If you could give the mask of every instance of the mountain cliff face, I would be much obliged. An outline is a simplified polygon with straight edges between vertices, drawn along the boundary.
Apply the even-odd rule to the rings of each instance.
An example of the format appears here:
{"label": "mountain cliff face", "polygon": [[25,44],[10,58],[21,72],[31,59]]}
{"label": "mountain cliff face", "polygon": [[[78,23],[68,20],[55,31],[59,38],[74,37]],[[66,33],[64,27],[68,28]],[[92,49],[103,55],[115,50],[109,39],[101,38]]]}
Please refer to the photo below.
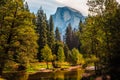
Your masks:
{"label": "mountain cliff face", "polygon": [[77,30],[80,20],[84,21],[85,17],[78,11],[74,9],[67,7],[58,7],[56,13],[53,15],[52,15],[54,23],[55,28],[58,27],[62,35],[65,33],[66,27],[67,27],[70,22],[73,29],[76,28]]}

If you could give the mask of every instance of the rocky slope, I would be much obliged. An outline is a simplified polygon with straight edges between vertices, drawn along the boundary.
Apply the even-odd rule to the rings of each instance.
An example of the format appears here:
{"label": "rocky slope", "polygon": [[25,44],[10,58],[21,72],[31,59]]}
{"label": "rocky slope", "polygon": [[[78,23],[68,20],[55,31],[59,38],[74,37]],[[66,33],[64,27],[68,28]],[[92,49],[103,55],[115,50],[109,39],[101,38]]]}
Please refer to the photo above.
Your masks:
{"label": "rocky slope", "polygon": [[55,30],[57,26],[58,27],[62,35],[64,35],[66,27],[67,27],[70,22],[73,29],[76,28],[77,30],[80,20],[84,21],[85,17],[78,11],[69,7],[58,7],[55,14],[53,15],[52,15],[54,23],[55,28]]}

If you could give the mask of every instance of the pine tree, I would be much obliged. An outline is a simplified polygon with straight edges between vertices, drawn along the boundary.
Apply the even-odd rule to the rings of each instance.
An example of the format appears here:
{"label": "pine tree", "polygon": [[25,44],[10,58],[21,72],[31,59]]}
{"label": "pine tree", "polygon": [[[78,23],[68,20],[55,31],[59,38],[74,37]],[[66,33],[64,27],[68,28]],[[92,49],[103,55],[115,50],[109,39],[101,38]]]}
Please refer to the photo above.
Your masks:
{"label": "pine tree", "polygon": [[70,51],[67,45],[65,43],[64,46],[64,52],[66,61],[70,60],[69,59],[69,51]]}
{"label": "pine tree", "polygon": [[[13,61],[19,64],[19,66],[21,65],[26,68],[27,68],[27,64],[34,59],[35,59],[37,51],[37,45],[36,40],[37,42],[37,36],[34,29],[35,27],[32,23],[33,16],[28,10],[27,12],[24,8],[23,9],[24,5],[22,0],[18,1],[19,0],[14,0],[10,1],[8,0],[5,5],[1,5],[3,6],[1,7],[4,12],[2,12],[0,10],[0,13],[4,13],[5,12],[7,14],[0,14],[5,17],[4,18],[3,20],[1,17],[0,21],[2,21],[2,25],[0,31],[0,60],[1,58],[0,63],[0,74],[2,74],[2,72],[5,66],[7,60],[8,61]],[[4,9],[5,8],[7,9]]]}
{"label": "pine tree", "polygon": [[[88,47],[89,44],[89,48],[85,51],[90,52],[89,54],[93,54],[94,55],[101,60],[99,61],[94,63],[95,65],[95,70],[96,74],[101,74],[103,71],[102,72],[103,67],[102,64],[107,64],[105,63],[100,64],[102,63],[100,62],[105,62],[104,59],[106,59],[106,56],[104,56],[106,52],[103,52],[106,50],[102,47],[105,47],[103,43],[101,42],[104,40],[102,40],[105,36],[104,37],[104,32],[102,30],[103,25],[101,21],[102,19],[101,15],[102,16],[103,15],[104,7],[104,2],[106,1],[102,0],[98,1],[99,0],[94,1],[90,0],[88,2],[89,10],[90,14],[89,12],[89,18],[85,21],[87,22],[84,27],[86,26],[88,27],[84,28],[83,32],[82,30],[84,36],[82,37],[90,38],[86,40],[91,42],[89,42],[90,44],[87,43],[87,45],[83,40],[83,44],[81,45]],[[101,71],[97,71],[100,70],[101,70]]]}
{"label": "pine tree", "polygon": [[77,32],[76,29],[72,31],[72,43],[71,44],[72,48],[76,48],[80,50],[80,42],[78,30]]}
{"label": "pine tree", "polygon": [[49,25],[48,38],[48,44],[49,46],[52,50],[53,52],[53,46],[55,42],[54,35],[54,24],[52,16],[51,15],[49,21]]}
{"label": "pine tree", "polygon": [[36,20],[37,31],[39,38],[38,42],[39,48],[38,56],[37,56],[40,62],[41,58],[41,49],[44,48],[44,47],[47,43],[47,29],[46,16],[43,10],[41,9],[43,8],[40,8],[37,13],[37,22]]}
{"label": "pine tree", "polygon": [[[82,44],[82,48],[87,50],[83,50],[86,51],[88,53],[90,52],[95,54],[96,57],[99,58],[100,61],[95,63],[95,69],[100,71],[96,71],[101,73],[100,74],[104,75],[108,73],[112,75],[110,76],[114,79],[118,79],[119,77],[119,75],[113,75],[115,74],[119,74],[118,64],[119,64],[119,57],[118,59],[119,53],[119,49],[117,49],[119,45],[119,41],[118,36],[119,36],[119,32],[117,33],[115,32],[119,30],[119,25],[117,20],[119,20],[118,17],[117,12],[119,12],[119,6],[116,0],[89,0],[88,2],[90,14],[88,18],[86,19],[86,23],[83,25],[82,30],[82,39],[83,37]],[[112,7],[112,11],[111,9]],[[117,26],[116,24],[117,22]]]}
{"label": "pine tree", "polygon": [[71,51],[72,48],[72,44],[71,46],[72,42],[72,29],[71,24],[69,24],[66,30],[65,38],[65,42]]}
{"label": "pine tree", "polygon": [[55,34],[55,40],[57,41],[61,41],[61,38],[60,33],[58,27],[56,27]]}
{"label": "pine tree", "polygon": [[74,49],[72,48],[77,48],[78,49],[80,45],[79,37],[77,29],[72,30],[71,24],[69,24],[66,30],[65,38],[65,42],[70,50]]}
{"label": "pine tree", "polygon": [[[119,63],[120,57],[119,59],[120,55],[119,53],[120,53],[119,45],[120,47],[120,38],[117,36],[120,36],[120,30],[119,26],[120,26],[119,22],[120,18],[119,20],[119,15],[118,15],[120,12],[120,3],[118,6],[118,2],[117,4],[116,0],[107,0],[105,3],[104,20],[105,18],[104,29],[104,30],[106,34],[106,42],[105,40],[106,44],[106,48],[108,52],[107,57],[108,55],[108,57],[106,66],[105,64],[106,68],[109,67],[108,73],[111,75],[111,79],[116,79],[114,80],[120,79],[120,77],[119,73],[120,73],[119,69],[120,65],[119,66],[120,62]],[[112,7],[112,11],[111,9]]]}

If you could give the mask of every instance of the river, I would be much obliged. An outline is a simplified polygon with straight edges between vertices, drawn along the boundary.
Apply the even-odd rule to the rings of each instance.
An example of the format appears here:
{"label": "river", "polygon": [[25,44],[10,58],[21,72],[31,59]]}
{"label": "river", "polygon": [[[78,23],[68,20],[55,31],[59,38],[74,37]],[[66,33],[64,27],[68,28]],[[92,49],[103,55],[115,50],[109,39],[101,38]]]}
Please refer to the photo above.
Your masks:
{"label": "river", "polygon": [[8,80],[81,80],[82,79],[82,75],[84,72],[84,71],[78,68],[78,69],[68,71],[68,70],[53,71],[51,72],[38,72],[34,74],[29,74],[25,72],[21,72],[17,73],[19,72],[9,74],[5,74],[5,78]]}

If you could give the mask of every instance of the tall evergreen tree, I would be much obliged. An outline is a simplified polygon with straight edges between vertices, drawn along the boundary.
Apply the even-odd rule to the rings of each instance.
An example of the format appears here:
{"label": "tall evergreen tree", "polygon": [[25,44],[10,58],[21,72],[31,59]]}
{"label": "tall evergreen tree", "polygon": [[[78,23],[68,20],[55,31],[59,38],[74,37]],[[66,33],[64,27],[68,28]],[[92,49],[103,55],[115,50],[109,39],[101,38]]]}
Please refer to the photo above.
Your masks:
{"label": "tall evergreen tree", "polygon": [[[89,0],[88,3],[89,7],[90,15],[86,20],[86,23],[84,24],[84,28],[82,28],[82,37],[84,37],[82,41],[82,48],[84,45],[85,52],[86,50],[88,54],[90,52],[95,54],[98,59],[99,57],[99,62],[95,63],[95,66],[96,70],[100,70],[96,72],[100,72],[103,76],[104,75],[110,72],[112,79],[119,79],[119,75],[113,75],[115,74],[119,74],[119,68],[118,68],[120,65],[116,65],[119,64],[119,59],[118,57],[120,56],[119,53],[120,50],[118,49],[117,49],[119,45],[119,41],[118,37],[120,32],[116,33],[119,29],[119,25],[117,20],[119,20],[119,16],[116,13],[120,11],[118,3],[117,4],[116,0]],[[118,23],[117,24],[117,25],[114,24]],[[111,9],[112,7],[112,11]],[[92,44],[89,44],[90,43]]]}
{"label": "tall evergreen tree", "polygon": [[65,38],[65,42],[70,50],[72,50],[74,48],[79,48],[80,44],[78,33],[78,31],[76,29],[72,30],[71,24],[69,24],[66,30]]}
{"label": "tall evergreen tree", "polygon": [[66,61],[70,60],[69,59],[69,53],[70,51],[67,45],[65,43],[64,46],[64,52]]}
{"label": "tall evergreen tree", "polygon": [[54,36],[54,24],[52,16],[51,15],[49,20],[49,24],[48,28],[49,26],[48,37],[48,44],[49,46],[52,50],[53,52],[53,46],[55,41]]}
{"label": "tall evergreen tree", "polygon": [[76,48],[80,50],[80,41],[79,36],[79,32],[75,30],[73,30],[72,33],[72,45],[71,43],[72,47],[72,48]]}
{"label": "tall evergreen tree", "polygon": [[[4,3],[7,3],[3,5],[2,6],[0,10],[3,10],[3,12],[0,11],[0,14],[5,17],[3,18],[5,19],[1,18],[0,19],[0,24],[2,20],[2,25],[0,31],[0,75],[1,75],[7,61],[13,61],[17,63],[21,66],[21,65],[26,68],[30,61],[31,61],[35,58],[37,51],[37,45],[36,40],[37,42],[37,36],[34,29],[35,27],[32,23],[33,16],[30,12],[25,10],[24,7],[23,1],[21,0],[20,1],[16,0],[8,0]],[[3,13],[6,13],[4,16]]]}
{"label": "tall evergreen tree", "polygon": [[[106,56],[103,56],[107,53],[103,51],[105,51],[105,47],[103,43],[102,42],[103,40],[101,39],[105,38],[104,32],[102,30],[102,26],[103,26],[101,21],[102,19],[101,15],[102,16],[103,15],[104,7],[105,0],[99,0],[101,1],[96,0],[96,1],[89,0],[88,2],[89,10],[90,14],[89,12],[89,17],[86,22],[88,22],[84,25],[88,27],[85,29],[84,27],[84,31],[82,31],[84,36],[82,37],[90,38],[90,40],[89,40],[91,44],[89,44],[90,49],[89,47],[87,50],[87,51],[93,54],[98,58],[101,60],[99,62],[95,62],[95,70],[96,74],[100,74],[104,71],[102,71],[103,67],[102,64],[106,64],[107,63],[103,60],[106,59],[107,54]],[[87,47],[88,45],[87,44],[83,43],[83,46],[87,45],[85,46]],[[102,55],[101,53],[102,51]],[[101,35],[103,36],[100,36]],[[102,63],[103,62],[105,63]]]}
{"label": "tall evergreen tree", "polygon": [[[120,36],[120,30],[119,26],[120,26],[119,22],[120,18],[119,18],[120,16],[118,15],[120,12],[120,3],[118,6],[118,2],[117,4],[116,0],[108,0],[105,2],[105,6],[104,17],[105,15],[104,19],[106,20],[104,24],[104,30],[106,34],[106,42],[105,40],[106,44],[106,48],[108,52],[108,57],[107,61],[108,60],[107,62],[108,64],[104,66],[109,67],[108,73],[110,73],[112,79],[116,80],[120,79],[120,69],[119,71],[120,67],[120,61],[119,63],[120,57],[120,48],[119,50],[120,42],[120,38],[117,36]],[[111,9],[112,7],[112,11]]]}
{"label": "tall evergreen tree", "polygon": [[55,33],[55,37],[56,41],[61,41],[61,38],[60,33],[58,27],[56,27]]}
{"label": "tall evergreen tree", "polygon": [[39,48],[38,56],[37,56],[40,62],[41,58],[41,49],[44,48],[44,47],[47,43],[47,29],[46,16],[43,10],[42,11],[42,7],[38,10],[37,15],[37,21],[36,22],[37,30],[39,38],[38,42]]}
{"label": "tall evergreen tree", "polygon": [[54,24],[53,19],[51,14],[49,21],[50,31],[54,31]]}
{"label": "tall evergreen tree", "polygon": [[69,24],[66,30],[65,39],[66,44],[67,44],[70,50],[72,50],[72,44],[71,46],[72,42],[72,29],[71,24]]}

